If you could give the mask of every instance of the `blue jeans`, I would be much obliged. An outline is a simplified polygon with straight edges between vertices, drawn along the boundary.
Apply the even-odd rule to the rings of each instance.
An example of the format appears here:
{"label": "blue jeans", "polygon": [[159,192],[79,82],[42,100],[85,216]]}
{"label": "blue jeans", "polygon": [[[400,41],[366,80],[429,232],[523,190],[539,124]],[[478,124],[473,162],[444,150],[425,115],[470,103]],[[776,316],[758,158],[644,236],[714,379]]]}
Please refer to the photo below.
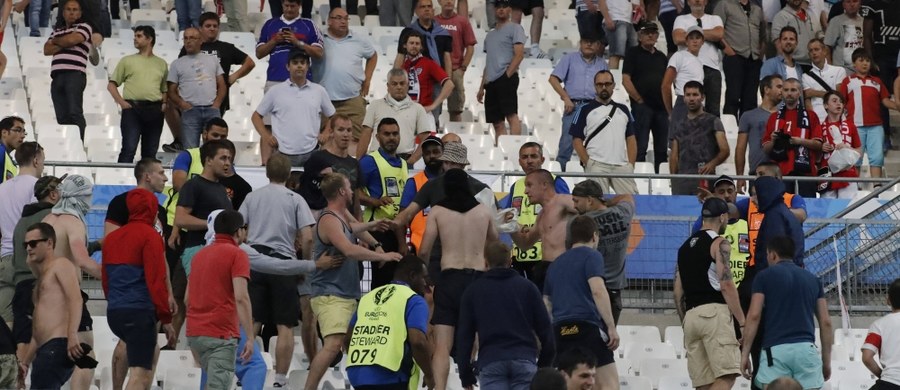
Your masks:
{"label": "blue jeans", "polygon": [[199,27],[199,17],[202,12],[202,4],[200,0],[175,0],[175,4],[177,15],[178,31],[182,31],[190,27]]}
{"label": "blue jeans", "polygon": [[[882,167],[884,162],[883,152],[883,148],[885,137],[885,132],[883,126],[879,125],[874,126],[860,126],[857,128],[861,144],[863,148],[863,153],[867,154],[869,165],[873,167]],[[861,163],[862,159],[858,162]]]}
{"label": "blue jeans", "polygon": [[479,375],[480,389],[485,390],[528,390],[533,377],[537,370],[537,366],[534,362],[526,360],[511,360],[509,361],[500,361],[491,363],[481,368]]}
{"label": "blue jeans", "polygon": [[86,85],[86,74],[82,71],[60,71],[55,74],[51,74],[52,79],[50,92],[54,107],[57,123],[61,125],[75,125],[79,127],[81,140],[84,141],[84,135],[86,124],[86,120],[83,113],[83,96]]}
{"label": "blue jeans", "polygon": [[573,138],[569,133],[570,128],[575,118],[575,115],[579,108],[587,102],[583,103],[577,103],[571,112],[562,116],[562,132],[560,136],[556,161],[561,165],[561,169],[565,172],[565,166],[571,159],[573,152]]}
{"label": "blue jeans", "polygon": [[[239,357],[245,343],[248,341],[244,330],[240,328],[240,337],[238,345],[236,349],[235,374],[242,385],[242,389],[251,390],[262,390],[265,383],[267,368],[262,356],[261,348],[257,345],[249,362],[245,363]],[[201,376],[201,389],[205,388],[207,376],[204,370]],[[249,340],[251,342],[255,341]]]}
{"label": "blue jeans", "polygon": [[30,36],[37,37],[41,36],[40,29],[42,27],[48,27],[49,23],[51,7],[51,0],[35,0],[29,3],[29,14]]}
{"label": "blue jeans", "polygon": [[646,162],[646,154],[648,149],[649,137],[652,131],[653,137],[654,163],[655,171],[658,172],[660,164],[667,161],[668,135],[669,122],[668,115],[665,109],[656,110],[645,104],[641,104],[631,101],[631,109],[635,122],[635,136],[637,144],[637,161]]}
{"label": "blue jeans", "polygon": [[609,56],[613,56],[624,57],[626,50],[631,47],[637,45],[637,35],[632,24],[627,22],[619,21],[615,21],[613,30],[605,30],[606,36],[609,45],[608,52]]}
{"label": "blue jeans", "polygon": [[181,134],[183,147],[186,149],[199,147],[200,136],[205,125],[210,119],[221,117],[220,110],[211,106],[195,106],[182,112],[182,130]]}
{"label": "blue jeans", "polygon": [[37,349],[36,354],[32,363],[31,380],[31,387],[37,389],[58,389],[68,381],[74,370],[74,363],[67,357],[67,338],[55,338],[47,341]]}
{"label": "blue jeans", "polygon": [[129,100],[133,107],[129,109],[123,109],[121,116],[122,148],[118,157],[118,163],[133,163],[137,146],[140,140],[142,158],[150,157],[155,158],[158,149],[164,121],[164,114],[161,109],[161,103],[141,103]]}

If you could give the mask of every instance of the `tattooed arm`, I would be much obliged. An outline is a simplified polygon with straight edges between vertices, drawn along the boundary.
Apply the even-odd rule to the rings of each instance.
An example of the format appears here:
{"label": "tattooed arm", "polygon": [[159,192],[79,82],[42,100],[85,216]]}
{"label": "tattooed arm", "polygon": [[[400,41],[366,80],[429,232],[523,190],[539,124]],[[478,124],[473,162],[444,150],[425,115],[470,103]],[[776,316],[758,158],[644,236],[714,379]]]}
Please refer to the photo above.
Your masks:
{"label": "tattooed arm", "polygon": [[679,271],[676,264],[676,269],[674,279],[673,295],[675,304],[676,311],[682,323],[684,322],[685,312],[685,298]]}
{"label": "tattooed arm", "polygon": [[729,242],[722,237],[718,237],[711,247],[712,254],[715,259],[717,274],[720,286],[720,290],[732,314],[742,327],[745,323],[745,317],[740,305],[738,293],[734,283],[732,273],[730,269],[730,262],[731,246]]}

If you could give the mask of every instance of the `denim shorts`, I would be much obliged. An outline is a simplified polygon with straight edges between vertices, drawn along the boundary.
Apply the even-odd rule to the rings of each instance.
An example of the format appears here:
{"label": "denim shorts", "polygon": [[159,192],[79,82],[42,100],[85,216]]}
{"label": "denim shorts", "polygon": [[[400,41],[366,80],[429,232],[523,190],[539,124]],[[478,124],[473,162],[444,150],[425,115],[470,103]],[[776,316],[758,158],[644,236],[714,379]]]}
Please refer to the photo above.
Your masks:
{"label": "denim shorts", "polygon": [[615,26],[614,30],[605,29],[607,39],[609,44],[608,51],[608,55],[613,56],[624,57],[626,50],[630,47],[637,45],[637,35],[632,24],[627,22],[619,21],[615,21]]}

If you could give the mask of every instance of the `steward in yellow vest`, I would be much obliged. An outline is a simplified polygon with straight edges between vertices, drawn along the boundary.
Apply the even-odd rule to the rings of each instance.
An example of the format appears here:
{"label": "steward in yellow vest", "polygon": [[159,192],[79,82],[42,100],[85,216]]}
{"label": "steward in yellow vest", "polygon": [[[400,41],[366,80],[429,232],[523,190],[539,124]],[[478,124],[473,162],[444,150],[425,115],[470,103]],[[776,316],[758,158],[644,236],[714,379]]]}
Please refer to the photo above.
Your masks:
{"label": "steward in yellow vest", "polygon": [[18,167],[12,156],[13,151],[17,149],[25,140],[26,133],[24,127],[24,122],[21,118],[13,116],[9,116],[0,120],[0,155],[3,159],[2,164],[2,171],[0,171],[0,183],[4,182],[18,175]]}
{"label": "steward in yellow vest", "polygon": [[[189,149],[181,152],[176,159],[174,165],[172,175],[172,186],[167,186],[163,192],[167,197],[164,203],[167,213],[167,222],[168,226],[173,226],[176,207],[178,200],[178,192],[183,184],[192,178],[201,174],[203,170],[203,162],[200,156],[199,147]],[[212,140],[228,139],[228,131],[227,122],[219,118],[214,118],[207,122],[201,134],[201,145]],[[189,158],[190,160],[189,164],[180,164]],[[180,172],[187,172],[183,174]]]}
{"label": "steward in yellow vest", "polygon": [[351,320],[345,343],[347,354],[347,374],[352,386],[356,388],[363,386],[394,386],[415,389],[419,388],[419,372],[425,384],[432,389],[434,381],[431,372],[430,345],[426,336],[429,310],[424,298],[426,271],[425,263],[416,256],[405,256],[398,262],[391,282],[368,293],[361,298],[356,312]]}

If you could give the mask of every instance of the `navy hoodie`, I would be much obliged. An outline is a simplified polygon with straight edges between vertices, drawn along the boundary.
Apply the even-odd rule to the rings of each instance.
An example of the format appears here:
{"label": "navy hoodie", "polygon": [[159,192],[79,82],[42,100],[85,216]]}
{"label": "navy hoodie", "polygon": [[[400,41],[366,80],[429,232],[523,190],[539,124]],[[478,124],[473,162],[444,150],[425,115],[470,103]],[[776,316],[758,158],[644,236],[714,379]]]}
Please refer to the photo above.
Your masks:
{"label": "navy hoodie", "polygon": [[474,371],[470,361],[474,339],[477,331],[479,340],[478,367],[484,367],[492,362],[519,360],[537,361],[537,366],[548,366],[552,363],[555,352],[555,343],[549,315],[544,305],[541,294],[535,285],[510,268],[495,268],[489,270],[466,289],[462,299],[457,334],[458,338],[456,360],[459,365],[459,374],[463,386],[469,386],[475,383]]}
{"label": "navy hoodie", "polygon": [[754,255],[757,271],[761,271],[768,267],[767,260],[767,241],[778,236],[786,236],[792,238],[795,246],[794,261],[797,265],[803,267],[803,256],[805,249],[802,225],[784,203],[783,197],[785,190],[783,182],[775,177],[760,177],[755,182],[758,209],[766,215],[760,226]]}

